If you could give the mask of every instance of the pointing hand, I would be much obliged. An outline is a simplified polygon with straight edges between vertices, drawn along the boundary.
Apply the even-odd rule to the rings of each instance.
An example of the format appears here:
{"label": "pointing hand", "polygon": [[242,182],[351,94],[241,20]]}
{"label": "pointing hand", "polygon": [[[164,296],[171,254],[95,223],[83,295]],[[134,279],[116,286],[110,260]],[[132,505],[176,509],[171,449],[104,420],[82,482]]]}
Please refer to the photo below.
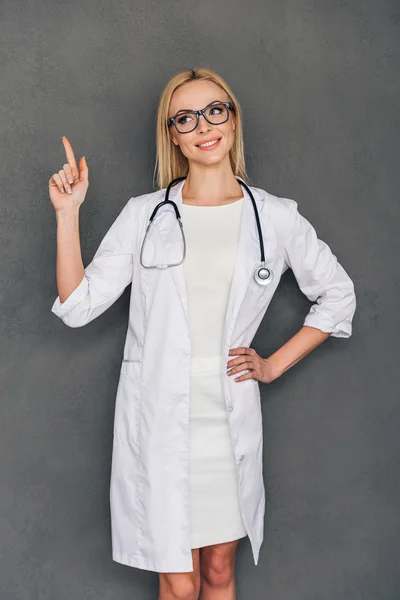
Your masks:
{"label": "pointing hand", "polygon": [[66,154],[67,161],[59,171],[51,176],[49,182],[49,192],[51,201],[56,211],[61,211],[80,206],[83,202],[85,198],[89,184],[88,177],[88,168],[85,157],[81,157],[78,168],[72,147],[67,137],[62,138]]}

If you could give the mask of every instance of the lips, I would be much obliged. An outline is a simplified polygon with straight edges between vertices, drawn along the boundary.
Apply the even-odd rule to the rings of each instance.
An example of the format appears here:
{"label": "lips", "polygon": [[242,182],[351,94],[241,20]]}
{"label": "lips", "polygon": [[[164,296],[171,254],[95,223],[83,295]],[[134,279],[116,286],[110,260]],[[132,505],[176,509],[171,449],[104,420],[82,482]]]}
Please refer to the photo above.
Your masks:
{"label": "lips", "polygon": [[[203,141],[199,144],[196,144],[196,147],[201,148],[199,149],[204,150],[210,148],[216,147],[219,143],[222,138],[220,137],[214,137]],[[214,142],[214,143],[207,146],[202,146],[202,144],[206,144],[210,142]]]}

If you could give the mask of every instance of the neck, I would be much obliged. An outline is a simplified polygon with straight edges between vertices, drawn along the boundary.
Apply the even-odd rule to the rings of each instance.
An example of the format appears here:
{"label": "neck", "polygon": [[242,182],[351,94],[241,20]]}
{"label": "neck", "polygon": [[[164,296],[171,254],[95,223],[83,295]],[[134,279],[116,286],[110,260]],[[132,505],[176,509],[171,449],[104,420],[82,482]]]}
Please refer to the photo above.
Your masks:
{"label": "neck", "polygon": [[242,187],[234,175],[230,163],[228,155],[227,160],[222,163],[205,167],[201,165],[191,163],[189,166],[189,172],[182,188],[182,199],[184,203],[204,205],[215,205],[222,204],[240,199],[243,195]]}

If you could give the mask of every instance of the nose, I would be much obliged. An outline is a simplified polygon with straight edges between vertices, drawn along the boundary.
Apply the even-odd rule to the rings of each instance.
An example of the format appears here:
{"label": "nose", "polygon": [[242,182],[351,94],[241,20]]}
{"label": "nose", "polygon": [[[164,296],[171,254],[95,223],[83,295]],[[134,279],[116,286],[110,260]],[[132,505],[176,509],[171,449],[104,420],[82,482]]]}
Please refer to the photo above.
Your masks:
{"label": "nose", "polygon": [[199,133],[203,132],[204,131],[209,131],[212,127],[210,123],[205,119],[204,115],[199,115],[199,119],[197,129]]}

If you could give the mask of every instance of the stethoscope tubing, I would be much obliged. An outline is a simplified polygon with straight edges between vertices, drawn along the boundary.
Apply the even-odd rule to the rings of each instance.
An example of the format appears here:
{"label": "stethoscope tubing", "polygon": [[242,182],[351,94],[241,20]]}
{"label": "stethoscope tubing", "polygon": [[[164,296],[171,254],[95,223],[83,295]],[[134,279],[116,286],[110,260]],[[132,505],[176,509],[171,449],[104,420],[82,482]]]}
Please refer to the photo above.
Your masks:
{"label": "stethoscope tubing", "polygon": [[[156,206],[151,214],[141,249],[140,258],[140,262],[144,268],[165,268],[168,266],[177,266],[183,263],[186,253],[186,241],[181,220],[181,216],[178,207],[174,201],[168,199],[172,186],[183,180],[188,176],[182,176],[172,180],[167,187],[165,195],[165,199]],[[143,265],[142,258],[143,249],[148,231],[160,207],[166,204],[171,204],[174,209],[176,217],[181,228],[183,238],[184,246],[183,258],[180,262],[169,265],[163,265],[163,264],[151,266]],[[254,274],[256,281],[264,286],[271,281],[272,281],[273,275],[272,271],[265,266],[265,256],[263,239],[261,225],[257,207],[254,197],[248,185],[240,178],[236,177],[239,183],[245,188],[249,195],[252,202],[256,223],[259,240],[261,263],[260,267],[256,267]],[[264,276],[259,275],[261,271],[264,271]]]}

